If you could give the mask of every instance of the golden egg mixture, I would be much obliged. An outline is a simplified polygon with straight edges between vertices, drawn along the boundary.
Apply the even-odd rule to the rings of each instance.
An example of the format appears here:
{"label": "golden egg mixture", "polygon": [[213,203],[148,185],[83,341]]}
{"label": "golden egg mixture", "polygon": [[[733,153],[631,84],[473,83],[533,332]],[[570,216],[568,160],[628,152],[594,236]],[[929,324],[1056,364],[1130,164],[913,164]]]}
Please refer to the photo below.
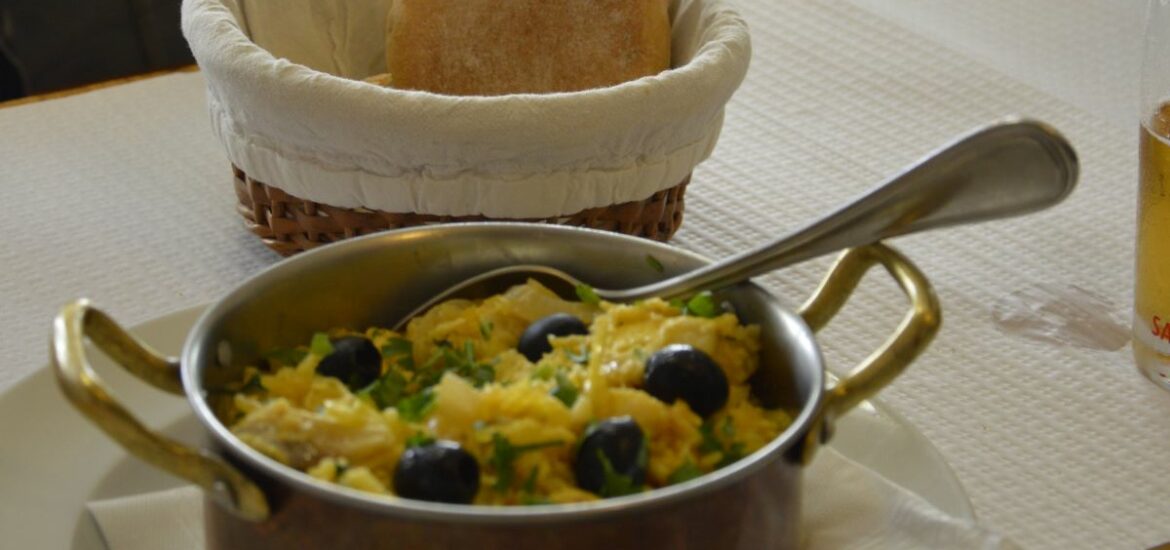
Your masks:
{"label": "golden egg mixture", "polygon": [[248,368],[233,397],[231,431],[252,448],[314,477],[362,491],[431,501],[496,505],[562,503],[624,495],[686,481],[730,463],[768,443],[791,423],[786,411],[761,409],[750,394],[747,381],[759,364],[759,327],[741,325],[733,314],[720,312],[707,293],[673,304],[655,298],[628,305],[596,301],[568,302],[533,280],[481,302],[451,299],[410,322],[404,334],[373,327],[362,333],[340,330],[317,334],[307,346],[269,352],[266,365]]}

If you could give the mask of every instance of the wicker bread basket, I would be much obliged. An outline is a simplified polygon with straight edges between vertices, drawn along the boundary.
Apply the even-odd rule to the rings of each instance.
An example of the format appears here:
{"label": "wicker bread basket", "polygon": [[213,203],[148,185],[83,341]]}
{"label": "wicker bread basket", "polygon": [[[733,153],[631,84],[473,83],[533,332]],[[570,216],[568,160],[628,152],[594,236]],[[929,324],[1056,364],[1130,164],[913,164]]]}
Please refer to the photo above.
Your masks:
{"label": "wicker bread basket", "polygon": [[[289,195],[277,188],[252,179],[237,167],[233,166],[235,188],[238,200],[237,210],[244,219],[246,227],[272,249],[286,256],[327,243],[384,230],[436,223],[486,221],[493,219],[482,216],[449,216],[418,213],[393,213],[376,210],[333,207]],[[612,231],[664,241],[673,235],[682,223],[685,190],[690,176],[675,186],[658,192],[643,200],[587,209],[572,215],[552,218],[510,219],[516,221],[570,225]]]}
{"label": "wicker bread basket", "polygon": [[[720,0],[671,0],[673,70],[608,88],[572,93],[483,97],[460,97],[383,88],[359,80],[383,69],[382,26],[390,0],[284,0],[183,0],[183,29],[208,83],[208,105],[214,131],[230,159],[239,211],[248,229],[279,254],[289,255],[326,243],[383,230],[433,223],[498,220],[577,225],[666,241],[683,221],[684,194],[694,167],[712,152],[723,120],[723,106],[745,76],[750,47],[744,22]],[[323,29],[345,28],[345,37]],[[333,24],[315,24],[321,17]]]}

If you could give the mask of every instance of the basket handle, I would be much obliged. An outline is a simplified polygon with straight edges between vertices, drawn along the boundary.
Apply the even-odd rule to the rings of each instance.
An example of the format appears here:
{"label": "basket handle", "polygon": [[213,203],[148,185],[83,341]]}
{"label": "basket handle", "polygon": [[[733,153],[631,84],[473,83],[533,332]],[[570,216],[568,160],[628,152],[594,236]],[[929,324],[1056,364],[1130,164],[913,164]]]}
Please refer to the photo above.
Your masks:
{"label": "basket handle", "polygon": [[178,361],[164,357],[132,337],[107,315],[92,307],[88,300],[82,299],[65,306],[53,321],[50,351],[56,377],[62,392],[79,411],[131,454],[161,469],[198,485],[228,510],[245,519],[259,521],[269,516],[267,499],[259,487],[233,466],[205,450],[192,448],[153,432],[119,404],[89,364],[85,350],[86,337],[124,368],[139,378],[170,393],[183,394]]}
{"label": "basket handle", "polygon": [[[939,329],[941,322],[940,305],[931,285],[922,272],[905,256],[884,244],[877,243],[847,250],[840,255],[818,288],[798,312],[814,333],[825,327],[845,303],[869,269],[879,263],[894,278],[910,302],[910,306],[894,333],[876,350],[828,389],[820,426],[810,430],[809,435],[824,443],[830,435],[832,423],[840,416],[890,383],[927,347]],[[804,448],[805,461],[809,460],[816,444],[808,444]]]}

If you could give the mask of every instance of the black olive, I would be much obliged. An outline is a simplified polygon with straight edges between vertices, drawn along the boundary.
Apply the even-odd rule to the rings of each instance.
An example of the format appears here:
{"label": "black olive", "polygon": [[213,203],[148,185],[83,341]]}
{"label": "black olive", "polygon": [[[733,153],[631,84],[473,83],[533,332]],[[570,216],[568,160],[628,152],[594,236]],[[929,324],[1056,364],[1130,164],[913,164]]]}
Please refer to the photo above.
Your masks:
{"label": "black olive", "polygon": [[342,338],[332,341],[333,352],[328,355],[318,364],[316,372],[321,375],[339,379],[350,389],[355,391],[364,388],[379,378],[381,374],[381,354],[372,342],[368,338],[357,336]]}
{"label": "black olive", "polygon": [[528,326],[522,334],[516,349],[530,361],[535,363],[546,353],[552,349],[548,336],[565,336],[578,334],[583,335],[588,333],[588,327],[579,319],[572,315],[564,313],[557,313],[535,321]]}
{"label": "black olive", "polygon": [[677,399],[683,399],[694,412],[703,417],[714,413],[726,404],[729,394],[729,385],[725,374],[712,358],[705,353],[689,345],[681,344],[672,344],[654,353],[646,362],[644,373],[644,391],[669,405]]}
{"label": "black olive", "polygon": [[629,417],[618,417],[604,420],[590,427],[585,433],[578,450],[575,465],[575,475],[578,486],[589,491],[605,496],[617,496],[608,494],[607,480],[605,473],[606,469],[600,458],[604,457],[615,474],[626,477],[634,488],[644,483],[647,453],[646,442],[643,432],[636,422]]}
{"label": "black olive", "polygon": [[472,502],[479,488],[480,476],[479,464],[471,454],[452,441],[441,440],[426,445],[409,448],[402,454],[395,471],[394,480],[395,491],[400,497],[418,500],[459,504],[467,504]]}

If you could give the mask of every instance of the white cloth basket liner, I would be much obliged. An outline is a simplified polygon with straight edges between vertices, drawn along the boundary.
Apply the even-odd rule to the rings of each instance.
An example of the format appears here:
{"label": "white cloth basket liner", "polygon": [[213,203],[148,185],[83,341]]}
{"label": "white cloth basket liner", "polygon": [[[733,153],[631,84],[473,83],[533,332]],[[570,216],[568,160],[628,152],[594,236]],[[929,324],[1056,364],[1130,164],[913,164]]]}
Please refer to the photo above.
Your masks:
{"label": "white cloth basket liner", "polygon": [[673,70],[603,89],[558,94],[523,94],[489,97],[444,95],[379,87],[358,80],[385,70],[385,17],[391,0],[183,0],[182,28],[208,84],[208,105],[213,131],[225,148],[230,161],[253,178],[300,198],[340,207],[441,215],[527,218],[564,216],[589,208],[640,200],[679,183],[713,151],[722,123],[724,106],[746,74],[751,45],[745,22],[721,0],[673,0],[671,5]]}

